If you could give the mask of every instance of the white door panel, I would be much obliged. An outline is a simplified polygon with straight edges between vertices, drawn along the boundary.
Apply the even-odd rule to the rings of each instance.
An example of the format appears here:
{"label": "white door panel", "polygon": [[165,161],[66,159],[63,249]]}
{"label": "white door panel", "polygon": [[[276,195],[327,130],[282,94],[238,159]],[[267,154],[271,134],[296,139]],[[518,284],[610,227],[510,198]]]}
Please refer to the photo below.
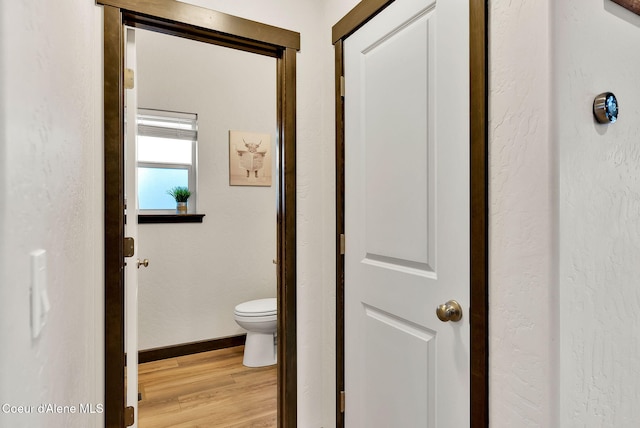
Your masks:
{"label": "white door panel", "polygon": [[347,237],[345,260],[345,389],[347,400],[345,419],[346,427],[464,427],[469,425],[469,336],[468,313],[460,321],[444,323],[437,318],[435,311],[438,305],[452,299],[459,301],[466,313],[469,300],[469,161],[468,1],[397,0],[347,39],[344,44],[345,94],[345,233]]}
{"label": "white door panel", "polygon": [[[415,397],[434,397],[433,391],[435,372],[435,333],[421,326],[371,307],[364,306],[366,336],[364,353],[375,358],[366,358],[365,371],[363,379],[366,392],[363,413],[365,423],[348,424],[348,426],[377,427],[420,427],[434,426],[435,421],[434,400],[408,399]],[[409,365],[403,370],[392,369],[399,365],[404,366]]]}
{"label": "white door panel", "polygon": [[[430,166],[433,138],[429,138],[430,123],[434,123],[428,104],[429,63],[428,56],[430,50],[417,47],[415,40],[428,40],[429,26],[429,15],[423,15],[418,19],[397,30],[392,34],[378,33],[374,45],[361,52],[361,72],[366,78],[361,84],[360,93],[365,122],[363,131],[366,144],[360,147],[359,160],[363,163],[365,192],[360,196],[364,199],[366,214],[366,247],[368,259],[431,270],[433,263],[429,256],[429,236],[433,234],[434,213],[430,212],[433,207],[433,194],[427,186],[433,182],[433,170]],[[411,85],[390,85],[390,80],[414,83]],[[411,59],[412,67],[397,66],[406,63],[407,58]]]}

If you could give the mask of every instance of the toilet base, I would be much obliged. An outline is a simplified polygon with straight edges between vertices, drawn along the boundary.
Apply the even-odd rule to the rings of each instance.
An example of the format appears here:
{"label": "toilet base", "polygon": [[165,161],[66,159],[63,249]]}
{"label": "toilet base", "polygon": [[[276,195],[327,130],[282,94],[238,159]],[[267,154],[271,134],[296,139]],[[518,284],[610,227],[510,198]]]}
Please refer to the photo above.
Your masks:
{"label": "toilet base", "polygon": [[270,333],[262,333],[247,331],[243,360],[243,365],[249,367],[260,367],[273,365],[277,363],[277,353],[275,341],[275,335]]}

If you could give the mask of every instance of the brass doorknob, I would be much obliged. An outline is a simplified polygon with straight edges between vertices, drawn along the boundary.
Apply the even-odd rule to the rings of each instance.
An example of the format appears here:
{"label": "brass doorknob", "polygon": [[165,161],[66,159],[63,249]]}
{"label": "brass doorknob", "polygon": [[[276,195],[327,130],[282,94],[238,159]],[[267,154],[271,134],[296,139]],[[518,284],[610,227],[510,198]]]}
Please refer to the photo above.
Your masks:
{"label": "brass doorknob", "polygon": [[142,262],[139,258],[137,261],[137,264],[138,270],[141,266],[148,267],[149,263],[149,260],[147,259],[142,260]]}
{"label": "brass doorknob", "polygon": [[455,322],[459,321],[462,317],[462,309],[459,303],[455,300],[451,300],[447,302],[438,306],[436,312],[439,319],[444,322],[450,321]]}

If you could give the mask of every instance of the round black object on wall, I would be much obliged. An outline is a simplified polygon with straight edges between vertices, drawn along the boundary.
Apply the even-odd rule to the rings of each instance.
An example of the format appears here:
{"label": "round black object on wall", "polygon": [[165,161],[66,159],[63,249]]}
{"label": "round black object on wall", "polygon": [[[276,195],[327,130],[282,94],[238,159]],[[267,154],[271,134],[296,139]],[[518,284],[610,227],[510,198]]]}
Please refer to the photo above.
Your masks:
{"label": "round black object on wall", "polygon": [[599,95],[594,99],[593,108],[593,112],[596,119],[599,123],[608,124],[616,122],[618,117],[619,109],[617,100],[614,94],[610,92],[606,92]]}

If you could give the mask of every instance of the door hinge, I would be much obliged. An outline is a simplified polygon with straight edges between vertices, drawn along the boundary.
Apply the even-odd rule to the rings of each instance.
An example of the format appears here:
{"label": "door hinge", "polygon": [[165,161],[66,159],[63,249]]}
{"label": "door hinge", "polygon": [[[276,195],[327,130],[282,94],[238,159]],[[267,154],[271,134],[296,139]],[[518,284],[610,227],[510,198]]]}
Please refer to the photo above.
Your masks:
{"label": "door hinge", "polygon": [[130,237],[125,237],[124,240],[124,246],[123,250],[124,254],[124,257],[133,257],[135,253],[135,245],[134,238]]}
{"label": "door hinge", "polygon": [[130,426],[134,424],[135,420],[135,412],[134,407],[130,406],[129,406],[125,408],[124,417],[125,426]]}
{"label": "door hinge", "polygon": [[345,393],[344,391],[340,391],[340,412],[343,413],[345,412]]}
{"label": "door hinge", "polygon": [[134,87],[134,70],[129,68],[125,68],[124,71],[124,85],[125,89],[133,89]]}
{"label": "door hinge", "polygon": [[340,76],[340,96],[343,97],[345,96],[345,80],[344,76]]}
{"label": "door hinge", "polygon": [[344,234],[340,234],[340,254],[343,255],[345,254],[345,249],[346,245],[345,240],[345,236]]}

